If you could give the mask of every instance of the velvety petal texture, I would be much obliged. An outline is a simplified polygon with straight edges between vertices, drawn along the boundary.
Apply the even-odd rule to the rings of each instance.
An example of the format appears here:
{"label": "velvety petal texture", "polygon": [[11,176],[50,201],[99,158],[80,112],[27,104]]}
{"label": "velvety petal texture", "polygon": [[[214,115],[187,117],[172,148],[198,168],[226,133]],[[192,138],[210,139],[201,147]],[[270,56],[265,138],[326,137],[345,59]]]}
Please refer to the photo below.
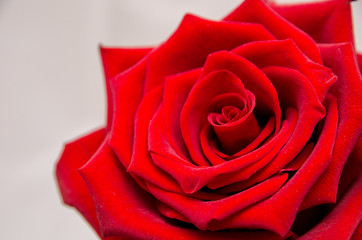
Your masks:
{"label": "velvety petal texture", "polygon": [[208,20],[188,14],[168,40],[154,48],[100,48],[106,82],[108,109],[106,126],[66,145],[56,167],[56,174],[61,195],[65,203],[76,208],[86,219],[102,239],[112,240],[129,239],[253,239],[263,240],[284,239],[361,239],[362,165],[362,100],[361,55],[357,55],[354,48],[350,2],[346,0],[334,0],[292,5],[279,5],[270,1],[246,0],[221,21]]}
{"label": "velvety petal texture", "polygon": [[60,189],[64,203],[74,207],[81,213],[98,233],[100,233],[99,225],[93,200],[91,195],[79,173],[77,170],[87,162],[95,152],[103,141],[105,134],[105,129],[96,131],[65,145],[62,156],[60,158],[56,168],[56,176],[58,180],[59,189]]}
{"label": "velvety petal texture", "polygon": [[353,30],[351,12],[350,0],[329,0],[323,1],[293,5],[278,5],[272,3],[271,7],[279,14],[302,30],[314,39],[317,43],[336,43],[349,42],[353,43],[354,40],[353,35]]}

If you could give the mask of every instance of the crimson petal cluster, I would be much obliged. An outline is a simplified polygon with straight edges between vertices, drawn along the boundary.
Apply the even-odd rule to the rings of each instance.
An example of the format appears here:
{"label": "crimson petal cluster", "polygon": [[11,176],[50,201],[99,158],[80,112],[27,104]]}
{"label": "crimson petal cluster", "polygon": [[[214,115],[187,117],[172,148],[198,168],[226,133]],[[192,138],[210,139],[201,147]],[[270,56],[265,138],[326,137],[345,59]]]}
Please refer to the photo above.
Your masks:
{"label": "crimson petal cluster", "polygon": [[[361,232],[362,213],[358,204],[362,199],[361,153],[362,111],[358,105],[362,100],[361,75],[354,48],[349,1],[332,1],[298,5],[282,6],[257,0],[247,0],[221,21],[211,21],[187,14],[175,33],[163,44],[155,48],[135,49],[101,48],[108,94],[108,116],[106,127],[66,145],[57,167],[57,178],[64,201],[81,212],[103,239],[292,239],[302,234],[302,239],[357,239]],[[316,216],[324,219],[320,223],[308,224]]]}

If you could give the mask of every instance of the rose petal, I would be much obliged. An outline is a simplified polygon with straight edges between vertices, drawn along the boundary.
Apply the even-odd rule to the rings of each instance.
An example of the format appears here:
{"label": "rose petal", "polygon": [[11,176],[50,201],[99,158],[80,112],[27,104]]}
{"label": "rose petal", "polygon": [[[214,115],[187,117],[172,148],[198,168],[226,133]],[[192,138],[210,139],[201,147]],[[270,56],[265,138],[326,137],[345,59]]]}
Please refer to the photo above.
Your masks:
{"label": "rose petal", "polygon": [[[150,191],[156,198],[174,209],[188,219],[193,224],[200,229],[204,231],[208,229],[208,224],[212,221],[221,221],[226,218],[255,203],[267,198],[273,194],[284,184],[287,179],[287,174],[282,174],[282,175],[274,177],[247,190],[222,199],[214,201],[202,201],[186,195],[168,192],[151,185],[150,183],[148,186]],[[227,229],[230,227],[226,226],[224,227]]]}
{"label": "rose petal", "polygon": [[[274,115],[276,120],[275,131],[277,132],[280,127],[281,112],[277,93],[273,85],[261,70],[253,64],[244,58],[230,52],[225,51],[221,51],[209,55],[201,73],[200,78],[201,79],[212,72],[219,70],[228,70],[237,76],[242,82],[246,89],[252,92],[255,96],[257,103],[254,111],[259,120],[266,119],[265,123],[269,120],[270,115]],[[240,153],[235,155],[240,156]]]}
{"label": "rose petal", "polygon": [[171,75],[182,72],[201,67],[209,54],[221,50],[230,50],[244,43],[261,40],[271,40],[275,39],[261,24],[249,23],[227,22],[216,22],[203,19],[187,14],[177,30],[166,42],[150,54],[149,58],[147,76],[147,80],[145,88],[146,92],[164,83],[165,77]]}
{"label": "rose petal", "polygon": [[[194,193],[202,188],[211,180],[219,175],[223,175],[226,181],[228,175],[234,172],[242,169],[256,162],[269,154],[275,146],[281,142],[283,143],[282,139],[288,134],[288,130],[294,129],[293,125],[297,118],[296,115],[292,110],[290,113],[290,121],[285,121],[279,133],[268,142],[256,150],[245,155],[215,166],[206,166],[202,167],[196,166],[185,160],[175,153],[172,148],[167,145],[166,135],[162,126],[164,125],[162,116],[156,114],[151,123],[149,134],[149,151],[151,152],[152,158],[155,164],[173,177],[180,185],[185,193],[189,194]],[[278,152],[278,149],[273,151]]]}
{"label": "rose petal", "polygon": [[135,64],[142,58],[151,50],[150,48],[138,49],[111,48],[106,48],[101,46],[100,50],[106,82],[107,98],[107,103],[108,107],[107,112],[107,129],[109,130],[112,122],[113,104],[112,100],[112,96],[109,82],[111,78],[127,69]]}
{"label": "rose petal", "polygon": [[159,201],[155,201],[157,202],[155,203],[158,210],[161,214],[167,217],[172,219],[176,219],[183,222],[188,223],[189,223],[188,219],[187,219],[180,213],[175,210],[176,209],[171,208],[165,204]]}
{"label": "rose petal", "polygon": [[134,145],[132,157],[131,161],[126,171],[132,173],[162,188],[172,191],[180,192],[181,190],[177,183],[166,173],[154,165],[150,155],[148,151],[148,133],[149,123],[153,117],[158,108],[162,98],[162,88],[157,88],[144,96],[141,102],[138,110],[136,115],[135,124],[135,130]]}
{"label": "rose petal", "polygon": [[287,234],[292,225],[298,209],[304,198],[312,186],[327,167],[331,160],[331,156],[334,144],[335,135],[337,131],[337,125],[338,117],[336,103],[335,99],[331,95],[327,96],[328,105],[328,109],[326,118],[321,135],[312,153],[308,159],[292,178],[275,194],[272,197],[254,205],[229,218],[219,222],[214,222],[210,229],[215,230],[224,228],[226,226],[233,228],[247,227],[245,228],[267,229],[283,236]]}
{"label": "rose petal", "polygon": [[308,143],[306,145],[297,157],[283,168],[281,171],[282,172],[292,172],[296,171],[303,165],[310,155],[313,150],[315,146],[316,145],[312,142]]}
{"label": "rose petal", "polygon": [[305,75],[313,86],[321,102],[324,100],[325,96],[334,82],[336,81],[336,77],[330,69],[312,61],[301,52],[295,44],[294,42],[289,39],[288,40],[278,41],[263,41],[255,42],[243,45],[233,50],[232,52],[247,59],[260,68],[263,68],[271,66],[277,66],[284,67],[296,70]]}
{"label": "rose petal", "polygon": [[305,54],[311,59],[316,62],[321,64],[322,62],[318,49],[315,43],[312,38],[279,15],[268,6],[264,1],[260,0],[246,0],[223,20],[229,21],[248,22],[259,23],[266,27],[277,39],[292,39],[302,51]]}
{"label": "rose petal", "polygon": [[104,129],[100,129],[74,141],[65,145],[61,156],[56,167],[56,175],[58,184],[64,203],[74,207],[83,215],[92,226],[98,234],[100,234],[100,230],[92,197],[83,179],[77,170],[85,164],[92,156],[104,139],[105,131]]}
{"label": "rose petal", "polygon": [[360,138],[355,146],[348,159],[344,167],[339,183],[338,190],[337,201],[343,196],[353,182],[358,178],[359,174],[361,174],[362,164],[362,138]]}
{"label": "rose petal", "polygon": [[201,130],[201,125],[204,118],[207,122],[207,119],[202,117],[203,114],[209,105],[210,101],[216,96],[226,93],[235,93],[244,96],[246,95],[245,89],[239,78],[232,73],[226,70],[218,70],[208,75],[204,78],[196,83],[192,89],[185,103],[181,112],[180,125],[183,138],[191,157],[195,164],[202,166],[210,165],[202,154],[199,138]]}
{"label": "rose petal", "polygon": [[[179,184],[184,192],[190,193],[195,192],[195,184],[198,185],[195,181],[191,180],[194,176],[194,171],[189,172],[180,170],[181,167],[197,167],[190,159],[186,159],[182,156],[180,156],[170,144],[167,134],[164,128],[165,124],[162,114],[163,110],[162,105],[154,116],[151,122],[149,127],[148,144],[148,148],[152,158],[154,164],[167,173],[173,177]],[[162,154],[163,156],[167,156],[164,160],[160,162],[160,159],[157,157],[158,153]],[[188,177],[184,178],[185,175],[188,175]],[[167,163],[163,162],[166,161]]]}
{"label": "rose petal", "polygon": [[153,203],[153,197],[142,190],[127,173],[105,140],[100,148],[92,158],[80,171],[93,197],[96,208],[102,235],[104,237],[116,237],[113,239],[147,239],[156,237],[159,239],[188,239],[192,240],[205,239],[258,239],[260,240],[265,239],[269,240],[280,239],[277,235],[266,231],[250,232],[224,232],[220,233],[206,232],[184,228],[172,225],[163,218],[158,212]]}
{"label": "rose petal", "polygon": [[354,42],[351,12],[350,1],[339,1],[333,0],[331,1],[324,1],[312,3],[307,3],[288,5],[282,5],[272,4],[271,7],[279,14],[305,32],[314,39],[317,43],[329,43]]}
{"label": "rose petal", "polygon": [[361,76],[358,70],[352,46],[349,44],[332,44],[320,46],[323,59],[326,65],[331,68],[338,77],[338,81],[333,85],[332,92],[337,98],[337,102],[339,115],[339,124],[335,147],[333,153],[333,159],[326,172],[321,177],[308,195],[304,204],[304,208],[326,203],[335,203],[337,194],[339,180],[344,166],[351,152],[362,133],[362,108],[357,104],[362,102],[362,91]]}
{"label": "rose petal", "polygon": [[146,63],[145,59],[110,80],[110,86],[112,94],[113,110],[113,117],[110,134],[110,144],[120,160],[125,167],[128,167],[132,157],[134,136],[134,119],[140,102],[143,96],[143,86],[145,77]]}
{"label": "rose petal", "polygon": [[[110,142],[115,151],[123,164],[127,167],[131,158],[132,152],[134,117],[138,106],[144,92],[146,92],[164,83],[164,79],[167,75],[171,75],[195,68],[201,67],[206,58],[209,53],[223,49],[231,49],[243,43],[258,40],[270,40],[275,38],[262,26],[258,24],[213,22],[201,19],[187,14],[177,30],[170,39],[158,48],[151,52],[148,57],[115,78],[111,81],[110,86],[112,94],[112,102],[114,103],[112,129],[112,133],[122,132],[122,134],[112,134]],[[203,44],[206,42],[211,44]],[[132,99],[131,103],[128,99]]]}
{"label": "rose petal", "polygon": [[125,48],[112,48],[100,46],[100,52],[102,60],[105,77],[107,79],[109,79],[129,68],[135,64],[150,52],[153,48],[139,48],[135,49]]}
{"label": "rose petal", "polygon": [[[355,182],[344,197],[337,205],[330,214],[311,230],[304,235],[299,238],[301,240],[313,240],[336,239],[350,239],[359,226],[362,219],[362,211],[360,205],[362,201],[362,173],[359,177]],[[357,235],[357,239],[362,235]]]}
{"label": "rose petal", "polygon": [[[251,179],[247,180],[254,183],[262,180],[270,176],[278,171],[296,157],[306,143],[310,138],[318,121],[324,117],[325,111],[324,107],[319,101],[313,88],[307,79],[297,71],[285,68],[277,67],[269,67],[262,70],[269,76],[269,77],[280,94],[281,102],[289,106],[289,104],[298,111],[298,119],[297,124],[291,137],[288,142],[283,148],[276,158],[267,166],[257,173]],[[288,88],[288,92],[284,91]]]}
{"label": "rose petal", "polygon": [[239,156],[245,155],[253,150],[258,146],[269,136],[270,136],[274,129],[275,123],[275,118],[271,117],[268,122],[261,131],[258,137],[247,146],[239,152],[231,156],[223,153],[218,150],[215,145],[215,141],[212,140],[214,136],[210,125],[205,125],[202,129],[200,135],[200,142],[203,152],[208,160],[214,165],[220,164],[226,161],[235,159]]}
{"label": "rose petal", "polygon": [[[221,174],[212,179],[207,185],[210,189],[216,189],[222,187],[226,187],[226,189],[230,189],[228,185],[235,183],[235,185],[238,185],[238,189],[244,189],[256,183],[245,185],[245,183],[250,183],[250,176],[251,176],[271,162],[277,157],[281,150],[288,141],[292,134],[297,123],[297,116],[296,112],[291,109],[287,109],[285,115],[286,115],[285,119],[282,123],[282,127],[279,133],[274,137],[270,139],[268,143],[277,142],[274,145],[266,144],[260,147],[255,151],[253,151],[243,157],[238,157],[229,162],[237,162],[244,159],[242,164],[226,174]],[[258,156],[260,150],[267,146],[273,146],[265,155]],[[247,156],[250,157],[254,156],[254,159],[247,161]],[[233,184],[231,188],[235,187]],[[245,182],[239,182],[244,180]]]}
{"label": "rose petal", "polygon": [[[237,106],[232,105],[225,105],[221,110],[222,113],[217,113],[213,112],[209,113],[208,118],[209,123],[211,124],[219,142],[220,142],[222,151],[231,155],[238,152],[243,149],[253,141],[259,134],[261,130],[253,111],[255,107],[255,97],[250,91],[246,90],[246,97],[249,103],[244,107],[242,112]],[[229,119],[228,122],[221,123],[215,118],[222,116],[227,114]],[[227,102],[223,103],[227,104]]]}
{"label": "rose petal", "polygon": [[[145,234],[145,230],[154,224],[163,224],[162,218],[156,221],[148,222],[138,221],[137,216],[140,219],[152,218],[156,214],[152,212],[153,207],[150,200],[151,196],[149,196],[135,184],[131,178],[127,174],[120,164],[112,151],[104,141],[102,145],[88,164],[81,168],[80,172],[85,180],[92,194],[96,207],[102,235],[103,237],[119,235],[129,237],[134,236],[134,234]],[[114,205],[115,199],[120,205]],[[109,212],[109,206],[112,206],[112,211]],[[138,232],[131,232],[136,228]],[[127,192],[127,194],[122,194],[122,192]],[[132,211],[133,214],[126,213]]]}
{"label": "rose petal", "polygon": [[179,155],[186,159],[190,159],[189,155],[186,148],[182,135],[180,127],[180,116],[182,108],[188,96],[191,89],[195,83],[198,78],[200,74],[201,69],[194,70],[167,77],[165,83],[163,99],[163,107],[164,111],[158,114],[163,114],[164,118],[165,129],[168,134],[168,139],[170,144],[177,153]]}
{"label": "rose petal", "polygon": [[[253,172],[254,173],[261,167],[257,165],[261,165],[264,166],[269,162],[264,159],[262,160],[266,162],[258,163],[249,166],[239,172],[238,175],[230,174],[230,178],[234,177],[237,180],[233,180],[234,183],[227,185],[221,189],[217,189],[217,192],[222,193],[229,193],[238,192],[248,188],[256,183],[251,179],[246,180],[245,179],[247,179],[245,177],[239,178],[244,174],[249,174],[246,176],[250,176]],[[313,144],[308,144],[306,148],[291,162],[284,168],[279,172],[287,172],[289,173],[298,170],[308,157],[313,149]],[[239,181],[244,179],[246,181]],[[291,135],[286,136],[289,138],[290,136]]]}
{"label": "rose petal", "polygon": [[355,231],[352,237],[351,236],[351,240],[359,240],[362,235],[362,224],[361,222]]}

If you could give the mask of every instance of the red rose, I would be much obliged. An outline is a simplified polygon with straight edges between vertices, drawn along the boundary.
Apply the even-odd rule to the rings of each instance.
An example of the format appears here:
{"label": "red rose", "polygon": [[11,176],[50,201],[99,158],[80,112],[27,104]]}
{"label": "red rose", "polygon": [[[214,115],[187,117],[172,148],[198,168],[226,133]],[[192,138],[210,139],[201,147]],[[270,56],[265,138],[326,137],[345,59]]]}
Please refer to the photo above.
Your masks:
{"label": "red rose", "polygon": [[152,49],[101,49],[107,85],[108,99],[108,121],[106,127],[66,145],[57,167],[57,178],[64,202],[78,209],[103,239],[293,239],[300,235],[302,239],[359,239],[361,232],[362,178],[361,174],[362,146],[361,136],[362,128],[362,91],[361,76],[354,48],[349,1],[333,1],[287,6],[269,5],[260,0],[247,0],[222,21],[216,22],[186,15],[176,32],[163,44]]}

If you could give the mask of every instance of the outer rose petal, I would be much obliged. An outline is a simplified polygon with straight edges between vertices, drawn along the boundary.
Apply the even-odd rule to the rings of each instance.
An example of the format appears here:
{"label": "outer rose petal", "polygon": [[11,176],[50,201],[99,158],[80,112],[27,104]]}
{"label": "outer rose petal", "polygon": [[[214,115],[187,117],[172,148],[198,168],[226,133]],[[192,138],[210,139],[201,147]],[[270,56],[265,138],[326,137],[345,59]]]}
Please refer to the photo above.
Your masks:
{"label": "outer rose petal", "polygon": [[125,237],[133,239],[186,239],[190,240],[207,239],[239,239],[243,240],[251,239],[268,240],[281,239],[279,236],[267,231],[243,232],[207,232],[189,229],[175,226],[166,221],[158,212],[153,203],[153,197],[140,188],[128,174],[125,170],[108,144],[107,138],[92,158],[80,171],[87,184],[94,199],[102,235],[104,237],[117,236],[123,238]]}
{"label": "outer rose petal", "polygon": [[222,50],[230,50],[238,46],[249,42],[267,40],[274,40],[275,38],[263,25],[256,23],[251,23],[227,22],[223,21],[219,22],[206,20],[189,14],[187,14],[174,34],[163,44],[154,51],[150,53],[147,71],[145,87],[145,91],[148,91],[163,84],[165,77],[171,75],[201,67],[209,54]]}
{"label": "outer rose petal", "polygon": [[330,69],[320,64],[318,64],[312,61],[301,52],[292,40],[288,39],[289,40],[273,41],[262,41],[245,44],[233,50],[233,52],[249,60],[261,69],[271,66],[279,66],[294,69],[305,75],[313,86],[321,102],[323,102],[325,96],[332,85],[336,81],[336,77]]}
{"label": "outer rose petal", "polygon": [[130,49],[124,48],[108,48],[101,46],[100,48],[100,52],[102,59],[104,71],[105,76],[107,80],[120,73],[137,63],[141,59],[149,52],[153,49],[149,48]]}
{"label": "outer rose petal", "polygon": [[335,203],[337,194],[338,186],[342,170],[348,158],[356,143],[361,136],[362,132],[362,109],[359,104],[362,103],[362,80],[355,58],[353,47],[349,44],[327,44],[320,47],[325,65],[331,68],[338,77],[338,81],[333,86],[331,90],[333,94],[337,97],[337,103],[339,116],[338,129],[335,146],[332,157],[332,161],[327,170],[313,187],[303,203],[302,209],[325,203]]}
{"label": "outer rose petal", "polygon": [[[112,124],[110,132],[111,134],[110,144],[120,160],[125,167],[128,167],[131,160],[133,150],[134,120],[137,110],[143,96],[143,89],[146,67],[146,59],[143,59],[131,68],[111,79],[110,86],[112,94],[112,103],[114,107]],[[121,133],[123,134],[116,134]]]}
{"label": "outer rose petal", "polygon": [[362,138],[360,138],[350,155],[343,169],[341,177],[339,182],[337,200],[338,201],[341,199],[350,186],[358,177],[362,172]]}
{"label": "outer rose petal", "polygon": [[236,9],[223,20],[229,21],[248,22],[252,22],[259,23],[266,27],[277,39],[292,39],[297,45],[309,58],[318,63],[322,63],[318,49],[315,43],[312,38],[289,22],[279,15],[274,11],[265,3],[261,0],[246,0]]}
{"label": "outer rose petal", "polygon": [[[208,225],[211,221],[216,220],[221,221],[226,218],[241,211],[241,210],[270,197],[277,192],[282,185],[286,182],[288,175],[284,173],[271,178],[249,189],[230,196],[225,197],[221,199],[212,201],[205,201],[197,199],[192,196],[188,196],[184,194],[173,193],[165,191],[156,187],[151,184],[148,185],[150,191],[154,197],[166,204],[187,219],[187,222],[191,222],[198,228],[204,231],[208,229]],[[225,229],[229,229],[226,225]],[[183,221],[183,218],[179,219]]]}
{"label": "outer rose petal", "polygon": [[[86,163],[96,151],[104,139],[105,132],[104,128],[91,133],[72,142],[67,144],[65,147],[57,165],[56,172],[59,188],[65,203],[76,208],[86,219],[90,223],[100,237],[101,234],[93,199],[84,181],[78,171],[78,169]],[[126,240],[129,238],[107,237],[102,240]]]}
{"label": "outer rose petal", "polygon": [[64,203],[74,207],[83,215],[96,231],[99,235],[100,233],[99,224],[96,216],[96,212],[91,195],[84,181],[77,171],[77,169],[84,165],[90,158],[104,139],[105,130],[101,129],[79,139],[71,143],[69,143],[65,146],[62,154],[56,167],[56,175],[59,187]]}
{"label": "outer rose petal", "polygon": [[189,153],[187,152],[180,128],[180,113],[183,106],[188,96],[191,89],[198,78],[200,74],[201,69],[197,69],[191,71],[167,77],[165,81],[164,89],[163,102],[163,106],[164,110],[162,114],[165,121],[165,130],[168,134],[168,139],[172,147],[178,154],[184,158],[189,158]]}
{"label": "outer rose petal", "polygon": [[127,69],[138,62],[142,58],[152,49],[147,48],[141,49],[134,49],[112,48],[108,48],[100,47],[100,51],[102,59],[104,72],[106,81],[107,99],[108,108],[107,111],[107,127],[109,128],[111,124],[112,120],[113,110],[113,105],[111,96],[112,96],[109,82],[111,78]]}
{"label": "outer rose petal", "polygon": [[314,240],[337,239],[350,239],[354,232],[356,230],[362,219],[362,211],[361,207],[362,197],[362,173],[359,177],[355,182],[348,192],[328,216],[324,219],[316,226],[311,230],[301,237],[300,240]]}
{"label": "outer rose petal", "polygon": [[162,97],[162,88],[157,88],[145,95],[142,101],[137,112],[135,124],[134,150],[130,164],[127,169],[127,172],[131,172],[141,177],[145,180],[150,182],[162,188],[172,191],[181,192],[180,188],[176,182],[166,173],[154,165],[151,157],[148,151],[148,130],[150,122],[154,114],[157,110]]}
{"label": "outer rose petal", "polygon": [[350,0],[332,0],[330,1],[322,1],[314,3],[308,3],[288,5],[281,5],[271,4],[272,8],[282,16],[312,37],[317,43],[329,43],[354,42],[351,13]]}

